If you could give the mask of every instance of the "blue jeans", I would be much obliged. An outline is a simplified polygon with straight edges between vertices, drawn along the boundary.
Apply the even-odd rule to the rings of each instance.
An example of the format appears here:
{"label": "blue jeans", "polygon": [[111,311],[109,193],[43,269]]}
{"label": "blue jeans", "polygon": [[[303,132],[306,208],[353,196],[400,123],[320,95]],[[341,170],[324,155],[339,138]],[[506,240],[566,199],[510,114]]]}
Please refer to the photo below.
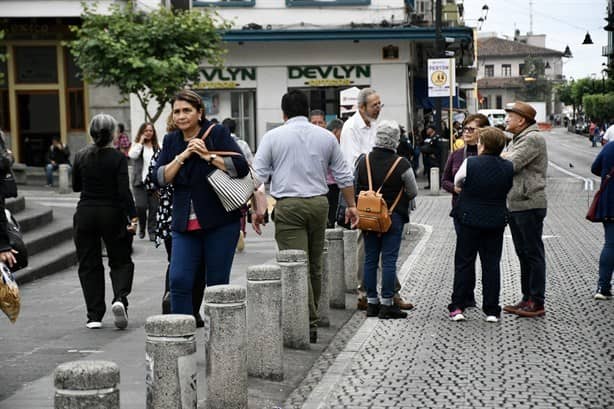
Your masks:
{"label": "blue jeans", "polygon": [[542,239],[543,227],[543,222],[546,215],[546,209],[531,209],[531,210],[511,212],[509,225],[511,232],[515,250],[519,260],[521,272],[521,286],[523,297],[523,301],[532,301],[540,306],[544,305],[545,298],[546,276],[545,251]]}
{"label": "blue jeans", "polygon": [[614,268],[614,223],[603,223],[605,236],[605,240],[599,261],[599,283],[598,281],[599,291],[604,291],[606,292],[611,290],[611,281]]}
{"label": "blue jeans", "polygon": [[172,252],[169,276],[170,283],[171,311],[175,314],[193,315],[192,294],[197,274],[205,274],[206,286],[228,284],[240,228],[240,220],[216,228],[189,232],[172,232]]}
{"label": "blue jeans", "polygon": [[[53,172],[58,170],[60,165],[56,164],[54,165],[50,163],[46,165],[45,169],[47,185],[53,185]],[[70,179],[71,169],[71,164],[66,164],[69,166],[68,171],[69,177]]]}
{"label": "blue jeans", "polygon": [[392,224],[388,232],[384,233],[364,232],[365,257],[364,266],[364,281],[368,299],[378,299],[377,282],[377,271],[380,255],[382,260],[382,290],[381,294],[384,304],[391,305],[395,291],[396,271],[396,265],[399,253],[401,243],[404,224],[400,215],[394,212],[391,216]]}

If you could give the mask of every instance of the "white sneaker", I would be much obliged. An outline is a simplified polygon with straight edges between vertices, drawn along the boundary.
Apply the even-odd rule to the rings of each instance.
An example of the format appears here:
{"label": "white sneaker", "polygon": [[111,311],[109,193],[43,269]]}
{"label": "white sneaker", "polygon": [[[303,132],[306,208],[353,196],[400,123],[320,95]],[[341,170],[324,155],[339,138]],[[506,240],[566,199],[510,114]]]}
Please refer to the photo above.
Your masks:
{"label": "white sneaker", "polygon": [[116,301],[112,306],[112,311],[114,318],[114,322],[115,326],[119,329],[125,329],[128,324],[128,319],[126,311],[124,304],[120,301]]}
{"label": "white sneaker", "polygon": [[598,292],[594,295],[594,299],[597,300],[608,300],[612,298],[612,296],[606,294],[600,293],[602,292]]}
{"label": "white sneaker", "polygon": [[459,309],[457,309],[449,313],[449,316],[450,320],[455,321],[465,321],[466,319],[462,313],[463,312]]}
{"label": "white sneaker", "polygon": [[499,322],[499,318],[496,316],[492,315],[488,315],[485,319],[485,321],[491,323],[495,323]]}
{"label": "white sneaker", "polygon": [[88,321],[86,325],[87,328],[90,329],[98,329],[102,328],[102,323],[97,321]]}

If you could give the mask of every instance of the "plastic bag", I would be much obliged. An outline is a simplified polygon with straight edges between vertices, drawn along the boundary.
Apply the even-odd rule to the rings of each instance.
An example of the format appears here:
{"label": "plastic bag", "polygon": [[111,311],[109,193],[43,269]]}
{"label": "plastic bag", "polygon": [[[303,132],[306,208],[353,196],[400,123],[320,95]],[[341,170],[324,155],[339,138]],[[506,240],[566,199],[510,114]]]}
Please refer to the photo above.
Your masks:
{"label": "plastic bag", "polygon": [[4,263],[0,263],[0,308],[7,316],[12,323],[15,323],[20,311],[20,304],[21,302],[19,289],[12,273],[8,267]]}

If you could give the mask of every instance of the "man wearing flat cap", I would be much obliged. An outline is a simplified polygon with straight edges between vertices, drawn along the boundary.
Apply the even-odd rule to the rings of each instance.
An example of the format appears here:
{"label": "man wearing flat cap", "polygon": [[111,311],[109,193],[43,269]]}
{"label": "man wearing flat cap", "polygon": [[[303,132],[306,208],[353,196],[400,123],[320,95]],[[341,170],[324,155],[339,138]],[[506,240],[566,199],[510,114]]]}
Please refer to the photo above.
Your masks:
{"label": "man wearing flat cap", "polygon": [[538,128],[535,119],[536,111],[532,106],[524,102],[518,101],[504,107],[507,114],[505,120],[506,130],[512,134],[513,138],[504,157],[512,162],[514,171],[513,186],[508,195],[508,207],[510,211],[510,228],[516,253],[519,259],[521,270],[521,282],[522,298],[517,304],[504,306],[504,311],[524,317],[535,317],[544,315],[546,271],[544,246],[542,240],[543,222],[546,215],[547,203],[545,190],[546,186],[546,175],[548,163],[546,143]]}

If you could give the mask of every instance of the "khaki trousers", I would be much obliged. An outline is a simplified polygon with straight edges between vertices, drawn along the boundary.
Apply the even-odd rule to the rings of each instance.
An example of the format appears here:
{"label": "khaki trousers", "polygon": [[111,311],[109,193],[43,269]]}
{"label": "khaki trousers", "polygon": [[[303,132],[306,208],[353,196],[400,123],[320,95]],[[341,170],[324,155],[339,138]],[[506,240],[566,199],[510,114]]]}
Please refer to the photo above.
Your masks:
{"label": "khaki trousers", "polygon": [[328,211],[328,201],[325,195],[308,198],[286,198],[278,200],[274,210],[275,237],[279,250],[297,249],[307,252],[309,268],[308,285],[309,283],[308,295],[310,327],[317,327],[318,319],[318,305],[321,291],[322,269],[322,262]]}

